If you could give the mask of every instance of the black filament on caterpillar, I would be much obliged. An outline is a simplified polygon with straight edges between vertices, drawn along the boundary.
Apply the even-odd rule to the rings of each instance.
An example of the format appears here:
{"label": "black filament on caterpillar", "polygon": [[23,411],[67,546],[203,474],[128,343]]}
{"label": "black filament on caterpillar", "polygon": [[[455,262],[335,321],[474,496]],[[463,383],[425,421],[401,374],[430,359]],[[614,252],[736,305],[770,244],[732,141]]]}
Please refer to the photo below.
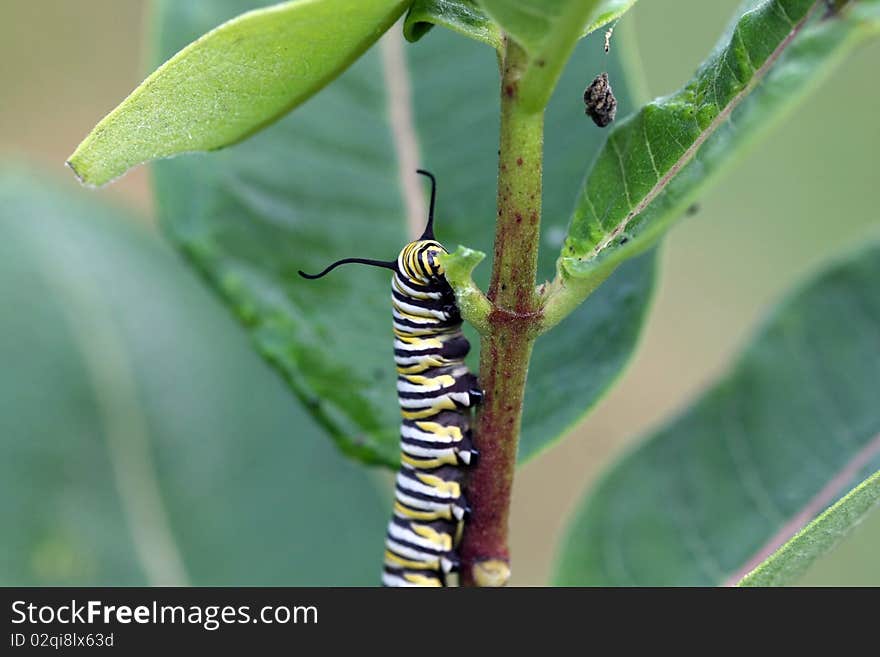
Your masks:
{"label": "black filament on caterpillar", "polygon": [[453,291],[445,278],[439,256],[448,252],[434,237],[433,227],[436,181],[431,172],[417,170],[432,181],[428,223],[420,238],[404,246],[395,261],[384,261],[361,258],[345,258],[330,265],[317,275],[298,273],[306,279],[320,278],[341,264],[355,263],[386,268],[392,271],[392,307],[398,399],[401,410],[401,466],[397,476],[393,514],[388,526],[382,583],[387,586],[446,586],[446,574],[457,570],[459,565],[457,550],[469,511],[464,492],[465,469],[474,464],[478,455],[472,440],[470,409],[483,398],[476,377],[463,362],[471,346],[461,331],[462,322]]}

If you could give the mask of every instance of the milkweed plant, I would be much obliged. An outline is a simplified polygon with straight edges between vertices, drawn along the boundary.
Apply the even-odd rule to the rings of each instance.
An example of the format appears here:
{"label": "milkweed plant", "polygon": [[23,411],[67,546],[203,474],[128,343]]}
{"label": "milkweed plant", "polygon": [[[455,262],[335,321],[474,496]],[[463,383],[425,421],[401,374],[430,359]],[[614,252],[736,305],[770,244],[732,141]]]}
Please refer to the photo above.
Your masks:
{"label": "milkweed plant", "polygon": [[[807,98],[855,46],[880,33],[880,0],[751,0],[744,2],[710,53],[678,90],[650,101],[640,97],[630,10],[636,0],[315,0],[184,3],[156,2],[154,72],[98,124],[69,158],[68,165],[85,185],[102,186],[139,164],[152,160],[158,210],[167,236],[242,321],[259,352],[283,375],[293,404],[302,406],[347,459],[401,471],[385,552],[386,583],[445,583],[445,572],[457,570],[460,585],[504,586],[511,571],[507,523],[516,468],[564,438],[617,380],[635,348],[655,283],[655,246],[737,156]],[[779,303],[726,374],[679,416],[654,432],[605,473],[571,519],[557,561],[553,582],[562,585],[622,584],[775,585],[792,582],[880,500],[880,343],[880,244],[870,243],[838,259]],[[351,257],[384,261],[380,268],[343,269],[312,283],[296,275]],[[461,321],[473,347],[466,359],[444,336]],[[833,399],[817,400],[813,388],[799,384],[806,375],[821,377]],[[418,249],[430,210],[436,212],[430,249]],[[436,180],[436,199],[430,199],[417,169],[430,170]],[[454,395],[469,369],[467,404]],[[388,269],[395,271],[393,337]]]}

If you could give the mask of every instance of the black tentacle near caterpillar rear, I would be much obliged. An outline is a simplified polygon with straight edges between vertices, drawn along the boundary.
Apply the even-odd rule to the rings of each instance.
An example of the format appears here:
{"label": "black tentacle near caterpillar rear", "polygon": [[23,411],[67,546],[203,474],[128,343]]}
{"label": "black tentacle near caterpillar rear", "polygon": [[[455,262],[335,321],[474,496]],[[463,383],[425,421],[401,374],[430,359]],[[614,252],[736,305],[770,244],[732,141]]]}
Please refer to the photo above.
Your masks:
{"label": "black tentacle near caterpillar rear", "polygon": [[446,586],[447,574],[459,569],[458,548],[469,511],[465,493],[467,468],[476,462],[478,453],[474,446],[471,427],[471,410],[483,397],[475,376],[463,361],[471,347],[461,330],[462,321],[453,290],[445,279],[440,256],[448,251],[434,239],[433,223],[436,182],[433,174],[419,169],[432,183],[428,222],[422,237],[404,246],[394,261],[347,258],[332,264],[319,274],[311,275],[299,272],[304,278],[319,278],[341,264],[356,263],[391,269],[391,297],[398,399],[402,417],[400,433],[401,461],[396,481],[394,505],[386,536],[382,583],[387,586]]}

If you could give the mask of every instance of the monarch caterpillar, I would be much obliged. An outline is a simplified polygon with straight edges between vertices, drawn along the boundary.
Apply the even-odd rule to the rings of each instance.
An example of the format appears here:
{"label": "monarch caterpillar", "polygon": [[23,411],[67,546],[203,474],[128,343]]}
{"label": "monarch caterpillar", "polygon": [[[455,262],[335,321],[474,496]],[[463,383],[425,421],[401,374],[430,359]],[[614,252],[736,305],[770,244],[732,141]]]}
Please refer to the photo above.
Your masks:
{"label": "monarch caterpillar", "polygon": [[306,279],[320,278],[341,264],[354,263],[386,268],[392,270],[391,295],[398,399],[401,411],[401,463],[396,480],[394,505],[386,536],[382,583],[387,586],[446,586],[446,574],[458,569],[457,549],[469,510],[464,493],[465,469],[475,463],[478,453],[473,444],[469,410],[483,398],[475,377],[463,362],[471,347],[461,330],[462,321],[452,289],[446,280],[439,256],[448,252],[434,237],[433,228],[436,182],[431,172],[417,170],[431,181],[430,209],[426,228],[420,238],[405,245],[395,260],[383,261],[360,258],[346,258],[333,263],[316,275],[299,272]]}

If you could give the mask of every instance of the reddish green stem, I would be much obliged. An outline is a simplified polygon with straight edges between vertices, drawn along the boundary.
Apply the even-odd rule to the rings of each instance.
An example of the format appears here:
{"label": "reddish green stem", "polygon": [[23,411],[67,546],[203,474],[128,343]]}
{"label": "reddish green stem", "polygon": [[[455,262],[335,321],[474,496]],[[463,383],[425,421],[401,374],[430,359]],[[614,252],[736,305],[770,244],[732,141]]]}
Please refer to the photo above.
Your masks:
{"label": "reddish green stem", "polygon": [[535,290],[541,209],[543,130],[543,112],[527,112],[519,102],[519,82],[527,60],[524,53],[515,43],[507,42],[502,62],[500,143],[496,229],[492,277],[488,297],[493,304],[481,342],[480,381],[486,395],[477,415],[476,440],[481,456],[468,481],[468,497],[473,513],[468,522],[461,548],[463,585],[496,586],[506,584],[509,574],[508,520],[529,358],[540,321],[540,306]]}

